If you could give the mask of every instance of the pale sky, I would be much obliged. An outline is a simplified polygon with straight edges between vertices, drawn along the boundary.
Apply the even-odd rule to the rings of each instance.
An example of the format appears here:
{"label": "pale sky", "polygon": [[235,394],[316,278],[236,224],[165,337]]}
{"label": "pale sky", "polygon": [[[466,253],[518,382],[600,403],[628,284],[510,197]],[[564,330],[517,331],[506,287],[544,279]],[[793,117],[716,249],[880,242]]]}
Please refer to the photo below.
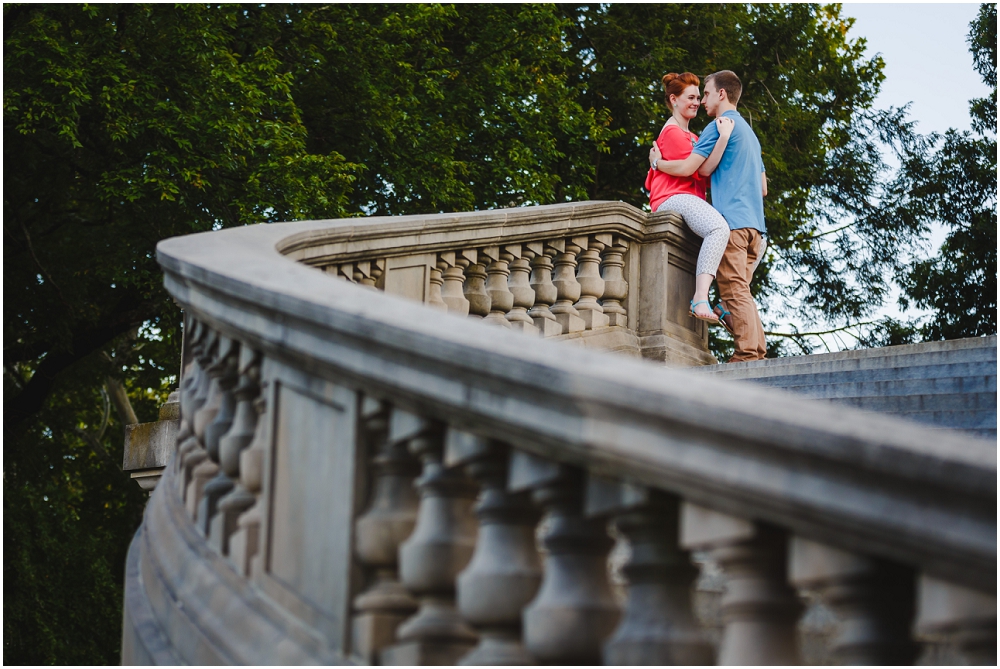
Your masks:
{"label": "pale sky", "polygon": [[881,54],[885,63],[882,90],[876,102],[876,107],[901,106],[911,101],[910,117],[918,121],[917,131],[924,134],[934,131],[941,133],[951,127],[961,130],[971,129],[967,102],[973,98],[986,96],[989,91],[975,70],[966,39],[970,23],[978,13],[979,3],[952,3],[948,4],[912,3],[883,4],[843,3],[842,15],[857,19],[848,36],[866,38],[868,55]]}

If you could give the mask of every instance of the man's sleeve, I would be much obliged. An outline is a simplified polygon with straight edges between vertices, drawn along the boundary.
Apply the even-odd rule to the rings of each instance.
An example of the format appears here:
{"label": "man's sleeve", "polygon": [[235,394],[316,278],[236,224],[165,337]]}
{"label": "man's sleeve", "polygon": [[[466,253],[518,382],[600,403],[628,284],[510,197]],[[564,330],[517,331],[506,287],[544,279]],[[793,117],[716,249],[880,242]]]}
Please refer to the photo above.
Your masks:
{"label": "man's sleeve", "polygon": [[713,120],[703,131],[697,143],[692,150],[692,152],[706,158],[710,155],[716,144],[719,138],[718,128]]}

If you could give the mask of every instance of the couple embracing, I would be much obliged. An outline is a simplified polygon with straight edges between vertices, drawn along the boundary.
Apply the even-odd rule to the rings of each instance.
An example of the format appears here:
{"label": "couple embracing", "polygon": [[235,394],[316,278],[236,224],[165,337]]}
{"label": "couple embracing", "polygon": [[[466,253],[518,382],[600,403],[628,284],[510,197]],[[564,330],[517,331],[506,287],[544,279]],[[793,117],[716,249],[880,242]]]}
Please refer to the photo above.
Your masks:
{"label": "couple embracing", "polygon": [[[663,80],[667,105],[672,114],[649,153],[650,169],[645,184],[650,193],[652,211],[673,211],[681,215],[689,227],[704,240],[696,266],[696,289],[691,304],[691,316],[725,327],[734,336],[735,352],[729,362],[764,359],[766,351],[764,332],[749,286],[753,273],[763,256],[766,247],[763,202],[767,187],[759,142],[752,129],[737,111],[742,86],[735,72],[724,70],[706,77],[703,95],[699,90],[700,79],[692,73],[664,75]],[[714,121],[705,128],[700,138],[689,130],[689,124],[703,104]],[[712,280],[717,279],[720,302],[713,310],[707,298]],[[712,205],[705,200],[706,188],[710,179],[712,194]]]}

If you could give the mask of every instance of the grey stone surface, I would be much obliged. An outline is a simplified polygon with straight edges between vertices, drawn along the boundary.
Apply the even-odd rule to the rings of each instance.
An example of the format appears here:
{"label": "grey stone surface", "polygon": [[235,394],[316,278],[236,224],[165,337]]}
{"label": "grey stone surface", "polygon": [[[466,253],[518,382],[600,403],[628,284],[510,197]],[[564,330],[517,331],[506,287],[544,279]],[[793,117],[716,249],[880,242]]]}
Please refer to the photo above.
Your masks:
{"label": "grey stone surface", "polygon": [[699,370],[715,377],[751,382],[865,410],[889,414],[935,427],[960,430],[977,437],[996,438],[997,376],[997,338],[993,336],[952,341],[936,342],[861,351],[845,351],[832,354],[803,356],[711,367]]}
{"label": "grey stone surface", "polygon": [[265,657],[270,664],[343,664],[346,658],[327,646],[316,632],[303,622],[292,617],[236,573],[222,557],[210,551],[187,517],[174,480],[177,467],[170,466],[165,470],[164,481],[151,496],[143,522],[129,553],[126,584],[125,642],[122,664],[260,664]]}
{"label": "grey stone surface", "polygon": [[127,472],[164,467],[174,452],[176,438],[179,427],[179,420],[174,419],[145,423],[132,424],[125,427],[125,441],[123,470]]}

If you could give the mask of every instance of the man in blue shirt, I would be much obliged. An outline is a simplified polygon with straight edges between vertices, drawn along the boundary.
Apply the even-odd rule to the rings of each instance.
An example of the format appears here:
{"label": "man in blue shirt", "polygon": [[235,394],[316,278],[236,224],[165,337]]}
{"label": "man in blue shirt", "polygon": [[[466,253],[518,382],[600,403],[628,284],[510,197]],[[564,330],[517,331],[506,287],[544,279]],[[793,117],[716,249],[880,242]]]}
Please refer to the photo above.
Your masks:
{"label": "man in blue shirt", "polygon": [[[713,122],[706,127],[688,158],[682,161],[669,161],[663,171],[676,176],[689,176],[697,170],[705,176],[711,173],[711,204],[724,216],[731,230],[729,243],[718,269],[716,278],[722,303],[732,314],[735,352],[729,362],[763,359],[766,353],[765,335],[749,286],[752,276],[766,249],[763,201],[767,188],[759,141],[749,125],[737,111],[737,104],[743,87],[735,73],[725,70],[709,75],[705,80],[702,103],[710,117],[731,119],[735,126],[718,167],[713,172],[706,172],[704,163],[719,139],[717,124]],[[655,144],[649,155],[651,163],[661,157]]]}

